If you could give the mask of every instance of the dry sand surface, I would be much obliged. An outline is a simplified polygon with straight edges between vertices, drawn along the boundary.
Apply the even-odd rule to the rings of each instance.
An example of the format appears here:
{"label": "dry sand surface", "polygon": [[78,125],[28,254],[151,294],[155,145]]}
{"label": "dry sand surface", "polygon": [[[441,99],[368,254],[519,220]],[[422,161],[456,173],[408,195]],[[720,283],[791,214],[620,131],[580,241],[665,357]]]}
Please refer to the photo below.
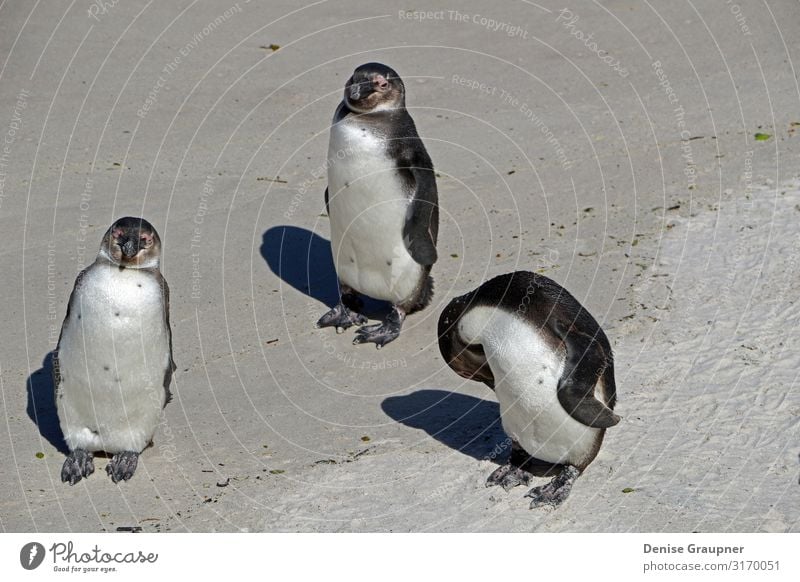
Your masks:
{"label": "dry sand surface", "polygon": [[[114,531],[128,526],[150,531],[800,531],[800,389],[798,383],[800,304],[800,134],[796,2],[578,2],[568,9],[555,2],[435,3],[426,13],[399,11],[394,2],[99,2],[45,3],[8,0],[0,5],[0,284],[2,290],[0,368],[0,531]],[[485,489],[485,478],[505,456],[496,400],[488,387],[460,379],[442,361],[435,341],[438,315],[449,300],[497,274],[524,269],[545,273],[569,289],[600,320],[616,351],[620,425],[608,431],[602,450],[560,509],[529,510],[523,490]],[[323,199],[329,122],[350,72],[364,61],[384,61],[404,76],[408,105],[437,169],[442,216],[434,303],[408,319],[400,339],[379,351],[313,325],[337,294]],[[116,218],[128,214],[148,217],[164,240],[163,271],[171,286],[176,372],[174,398],[132,481],[115,486],[105,474],[101,457],[95,474],[72,488],[59,480],[64,448],[53,404],[50,361],[75,275],[94,259],[104,229]]]}

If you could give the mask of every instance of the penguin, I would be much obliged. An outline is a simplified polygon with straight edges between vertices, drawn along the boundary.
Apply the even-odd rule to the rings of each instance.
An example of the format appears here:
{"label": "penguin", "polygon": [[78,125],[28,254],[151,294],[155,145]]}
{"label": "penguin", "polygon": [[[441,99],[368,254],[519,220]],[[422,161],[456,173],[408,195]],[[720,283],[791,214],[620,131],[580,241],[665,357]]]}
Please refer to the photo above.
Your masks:
{"label": "penguin", "polygon": [[130,480],[136,470],[139,454],[150,444],[164,407],[170,399],[170,383],[176,367],[172,355],[172,336],[169,315],[169,286],[160,271],[161,240],[153,226],[143,218],[125,217],[115,221],[105,234],[95,262],[78,275],[68,303],[67,311],[53,359],[55,398],[60,425],[70,452],[62,466],[61,479],[73,485],[94,472],[93,453],[101,451],[114,455],[105,469],[114,483]]}
{"label": "penguin", "polygon": [[[325,192],[325,202],[330,222],[333,259],[339,282],[340,302],[318,320],[317,327],[335,327],[339,333],[352,326],[359,326],[353,344],[372,342],[380,348],[398,337],[407,314],[425,308],[431,301],[434,286],[429,272],[436,261],[439,214],[436,180],[432,162],[418,134],[413,120],[405,108],[405,84],[393,69],[381,63],[367,63],[357,68],[346,83],[343,98],[333,117],[328,152],[328,186]],[[360,311],[363,306],[359,294],[390,302],[393,307],[382,323],[366,326],[367,319]]]}
{"label": "penguin", "polygon": [[620,417],[613,412],[616,401],[613,353],[607,337],[595,319],[568,291],[549,278],[532,272],[518,271],[493,278],[471,292],[452,300],[441,314],[438,325],[440,352],[447,364],[462,377],[482,382],[495,391],[499,403],[502,426],[512,442],[509,463],[495,470],[487,479],[486,487],[499,485],[508,490],[517,485],[528,485],[533,476],[554,476],[549,483],[531,489],[526,495],[531,501],[530,507],[558,506],[567,498],[576,479],[596,457],[607,429],[619,423]]}

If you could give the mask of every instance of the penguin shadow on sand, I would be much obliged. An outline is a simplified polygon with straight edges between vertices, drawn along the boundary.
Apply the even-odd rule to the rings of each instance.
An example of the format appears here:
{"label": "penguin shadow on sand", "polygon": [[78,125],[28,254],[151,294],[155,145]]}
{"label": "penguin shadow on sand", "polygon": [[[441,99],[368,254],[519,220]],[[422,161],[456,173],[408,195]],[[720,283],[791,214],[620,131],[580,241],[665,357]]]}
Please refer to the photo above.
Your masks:
{"label": "penguin shadow on sand", "polygon": [[[330,309],[339,303],[338,279],[334,265],[330,241],[307,229],[289,225],[278,225],[270,228],[264,232],[260,252],[272,272],[284,282],[304,294],[324,304]],[[371,318],[381,319],[391,308],[387,302],[378,301],[362,295],[364,306],[362,313]],[[319,316],[323,315],[324,310],[320,309]]]}
{"label": "penguin shadow on sand", "polygon": [[58,418],[55,400],[55,391],[53,379],[53,352],[51,351],[45,356],[41,368],[33,372],[28,378],[26,383],[27,391],[27,406],[26,411],[29,417],[36,425],[41,435],[54,447],[63,454],[70,454],[64,439]]}
{"label": "penguin shadow on sand", "polygon": [[[461,393],[432,389],[424,389],[407,395],[390,397],[384,400],[381,405],[384,412],[393,419],[412,428],[424,430],[432,437],[449,447],[478,460],[488,460],[498,465],[506,464],[511,454],[511,439],[502,428],[498,402],[485,400]],[[551,477],[561,470],[562,466],[529,459],[523,467],[535,477]]]}
{"label": "penguin shadow on sand", "polygon": [[[381,404],[383,411],[394,420],[412,428],[423,430],[435,439],[449,447],[478,460],[491,460],[498,464],[504,461],[510,450],[510,444],[501,425],[498,403],[459,393],[433,389],[423,389],[407,395],[387,397]],[[504,441],[508,441],[507,446],[503,447]]]}

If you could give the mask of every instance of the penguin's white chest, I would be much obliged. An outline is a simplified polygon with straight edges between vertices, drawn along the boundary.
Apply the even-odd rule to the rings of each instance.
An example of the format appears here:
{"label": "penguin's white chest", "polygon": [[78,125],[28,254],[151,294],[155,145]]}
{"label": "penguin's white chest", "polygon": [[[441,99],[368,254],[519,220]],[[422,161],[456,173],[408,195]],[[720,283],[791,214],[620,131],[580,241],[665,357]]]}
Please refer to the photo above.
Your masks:
{"label": "penguin's white chest", "polygon": [[338,277],[343,283],[373,298],[399,303],[410,298],[418,285],[423,268],[416,263],[406,249],[402,234],[409,205],[409,195],[393,160],[388,157],[384,142],[368,129],[346,118],[332,126],[328,157],[328,184],[332,250]]}
{"label": "penguin's white chest", "polygon": [[71,449],[101,450],[113,453],[127,450],[140,452],[152,439],[166,396],[163,384],[165,371],[170,364],[170,351],[161,289],[153,276],[134,269],[121,270],[114,266],[95,265],[86,274],[74,297],[69,318],[65,323],[59,348],[59,369],[62,379],[56,399],[59,417],[66,440]]}
{"label": "penguin's white chest", "polygon": [[566,412],[557,397],[557,386],[564,371],[565,355],[563,348],[554,348],[553,343],[526,321],[503,310],[486,307],[478,307],[471,310],[460,320],[459,331],[463,339],[469,342],[482,344],[495,380],[495,389],[500,407],[501,418],[504,430],[532,456],[546,462],[579,464],[593,452],[600,431],[579,423]]}

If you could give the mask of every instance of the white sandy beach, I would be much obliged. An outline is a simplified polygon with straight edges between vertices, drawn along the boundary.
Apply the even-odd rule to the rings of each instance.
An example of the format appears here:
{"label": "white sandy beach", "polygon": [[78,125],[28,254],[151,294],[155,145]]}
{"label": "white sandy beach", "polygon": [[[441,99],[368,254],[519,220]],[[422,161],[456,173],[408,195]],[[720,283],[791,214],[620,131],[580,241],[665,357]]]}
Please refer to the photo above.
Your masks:
{"label": "white sandy beach", "polygon": [[[800,173],[797,3],[581,2],[568,8],[553,2],[437,3],[400,10],[392,2],[214,2],[38,3],[9,0],[0,5],[0,293],[0,491],[0,532],[68,531],[227,531],[800,532],[800,335]],[[447,302],[493,276],[515,270],[538,270],[567,287],[599,320],[614,347],[621,424],[609,430],[600,453],[559,509],[529,510],[523,489],[485,489],[485,478],[504,458],[498,408],[492,390],[454,375],[438,354],[435,322]],[[352,69],[367,61],[387,62],[404,78],[410,111],[437,169],[441,219],[433,305],[407,319],[401,337],[380,351],[313,324],[337,297],[323,197],[328,126]],[[98,457],[96,473],[72,488],[59,480],[65,452],[53,404],[50,360],[76,274],[94,260],[102,235],[115,218],[143,215],[159,230],[164,246],[162,270],[170,285],[175,358],[174,398],[132,481],[113,485]]]}

